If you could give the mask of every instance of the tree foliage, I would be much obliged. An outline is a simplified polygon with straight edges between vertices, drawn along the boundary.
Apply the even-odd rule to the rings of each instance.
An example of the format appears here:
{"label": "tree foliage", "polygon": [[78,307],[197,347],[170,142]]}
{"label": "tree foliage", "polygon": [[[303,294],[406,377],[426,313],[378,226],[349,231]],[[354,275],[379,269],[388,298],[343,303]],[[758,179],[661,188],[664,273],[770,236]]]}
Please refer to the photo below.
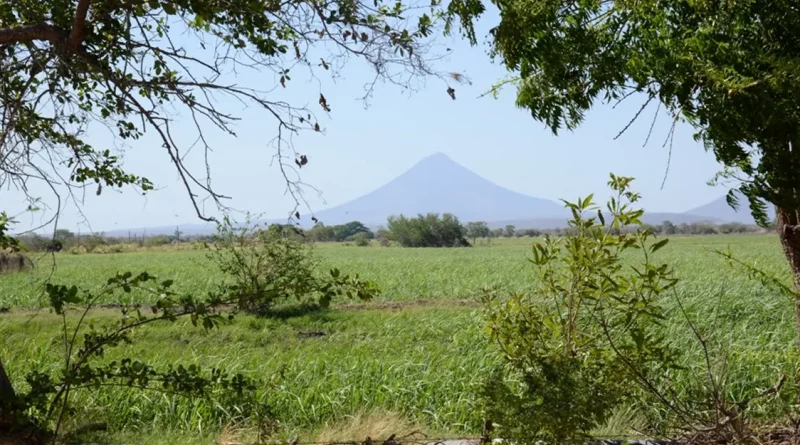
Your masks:
{"label": "tree foliage", "polygon": [[339,242],[355,240],[356,235],[362,234],[367,239],[374,239],[374,233],[360,221],[352,221],[345,224],[328,226],[321,223],[317,224],[312,228],[304,232],[305,236],[312,241],[325,242],[335,241]]}
{"label": "tree foliage", "polygon": [[[133,186],[144,192],[154,187],[144,174],[128,172],[115,145],[94,145],[87,136],[103,124],[121,141],[131,143],[151,131],[178,175],[200,218],[209,219],[198,204],[207,197],[219,204],[225,196],[213,190],[207,169],[201,176],[184,165],[185,155],[195,144],[210,151],[208,131],[216,130],[235,137],[236,112],[244,104],[262,112],[264,118],[275,122],[277,155],[292,196],[301,201],[299,178],[290,178],[290,174],[308,163],[308,157],[294,152],[287,143],[289,135],[303,130],[322,131],[312,109],[286,102],[277,97],[276,89],[290,88],[294,73],[337,72],[351,59],[363,59],[375,74],[366,87],[367,97],[378,80],[405,86],[416,76],[440,76],[426,63],[436,56],[428,51],[427,39],[440,23],[439,1],[421,9],[399,2],[346,0],[285,2],[237,0],[124,0],[120,1],[22,0],[0,3],[0,184],[28,191],[27,180],[45,180],[59,200],[55,215],[64,203],[60,196],[66,191],[77,202],[84,195],[71,193],[91,185],[98,195],[106,187]],[[175,113],[189,121],[197,136],[176,138]],[[329,114],[334,107],[319,90],[307,99],[317,102],[321,111]],[[248,85],[236,76],[240,70],[258,73],[258,85]],[[226,107],[219,106],[223,98],[231,99]]]}
{"label": "tree foliage", "polygon": [[[644,98],[644,103],[620,133],[624,133],[652,103],[654,121],[663,108],[674,120],[665,142],[671,145],[677,123],[682,120],[694,127],[696,140],[702,141],[706,149],[713,152],[724,168],[711,182],[731,184],[727,199],[730,206],[739,207],[738,191],[747,198],[752,215],[761,226],[769,227],[767,204],[776,205],[775,227],[794,276],[795,287],[800,288],[800,149],[800,21],[800,10],[794,0],[579,0],[490,0],[499,8],[500,21],[491,31],[491,52],[514,74],[495,88],[511,83],[517,86],[517,105],[528,110],[535,119],[545,123],[554,132],[579,127],[589,109],[598,102],[616,104],[631,97]],[[483,6],[477,1],[459,15],[468,37],[475,43],[473,19],[483,13]],[[797,341],[800,348],[800,298],[795,310]]]}
{"label": "tree foliage", "polygon": [[[540,277],[531,293],[513,294],[509,299],[489,291],[484,298],[488,337],[498,348],[509,367],[500,369],[488,382],[484,392],[488,403],[488,416],[502,426],[501,438],[517,443],[564,443],[584,440],[592,429],[601,424],[639,387],[656,388],[652,383],[676,365],[675,352],[669,348],[662,333],[656,329],[664,318],[661,296],[677,283],[668,265],[655,263],[652,257],[667,241],[651,242],[653,233],[646,229],[622,235],[611,234],[611,228],[639,225],[643,211],[632,206],[640,197],[629,189],[631,178],[612,176],[609,183],[615,194],[607,206],[613,220],[609,226],[592,202],[592,196],[567,204],[573,215],[570,225],[576,233],[564,238],[546,238],[534,245],[532,261]],[[641,254],[635,267],[623,266],[622,257],[635,252]]]}
{"label": "tree foliage", "polygon": [[476,242],[477,238],[485,238],[489,236],[490,230],[486,222],[480,221],[471,221],[466,224],[466,236],[473,240],[473,244]]}
{"label": "tree foliage", "polygon": [[[511,80],[517,87],[517,105],[529,110],[532,116],[556,132],[563,128],[574,129],[583,121],[586,111],[598,102],[617,102],[640,92],[646,101],[634,119],[652,102],[657,113],[661,108],[695,126],[696,135],[726,168],[721,177],[743,180],[739,189],[750,199],[750,209],[762,223],[766,222],[765,200],[792,211],[800,207],[800,197],[794,192],[800,183],[800,156],[795,148],[800,139],[800,15],[794,0],[739,0],[725,1],[647,0],[634,2],[613,0],[493,0],[500,10],[500,22],[491,31],[492,53],[518,76]],[[737,195],[730,193],[732,204]]]}
{"label": "tree foliage", "polygon": [[466,230],[454,215],[447,213],[441,215],[432,213],[411,218],[403,216],[390,216],[387,221],[387,237],[405,247],[461,247],[470,245],[465,238],[467,234]]}

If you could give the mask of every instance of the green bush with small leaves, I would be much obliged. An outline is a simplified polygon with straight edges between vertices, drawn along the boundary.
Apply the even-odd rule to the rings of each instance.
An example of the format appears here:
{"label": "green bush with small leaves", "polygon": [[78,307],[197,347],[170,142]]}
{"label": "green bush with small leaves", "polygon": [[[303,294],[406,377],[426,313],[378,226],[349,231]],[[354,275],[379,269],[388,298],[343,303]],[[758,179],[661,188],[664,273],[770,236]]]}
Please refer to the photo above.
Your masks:
{"label": "green bush with small leaves", "polygon": [[[653,232],[645,229],[618,235],[611,234],[614,228],[641,225],[642,211],[631,207],[640,197],[629,189],[632,179],[612,176],[609,184],[616,195],[608,204],[606,212],[614,218],[607,225],[602,212],[592,203],[592,196],[566,205],[572,211],[571,234],[561,238],[547,238],[534,245],[532,263],[536,266],[539,278],[533,291],[502,298],[496,293],[488,292],[483,297],[488,335],[505,360],[484,387],[487,416],[501,426],[500,437],[515,443],[562,443],[585,439],[592,429],[602,424],[637,388],[636,382],[651,382],[675,366],[675,353],[666,346],[664,338],[654,329],[664,318],[659,297],[676,283],[668,266],[654,263],[652,255],[666,244],[666,239],[652,243]],[[640,253],[640,258],[634,267],[624,266],[620,258],[629,251]]]}
{"label": "green bush with small leaves", "polygon": [[214,241],[209,250],[208,257],[228,279],[225,292],[236,296],[238,308],[247,311],[269,311],[275,304],[293,299],[302,304],[316,304],[326,308],[335,297],[342,296],[369,301],[379,292],[372,282],[362,280],[357,276],[342,275],[337,269],[330,270],[328,276],[317,273],[319,262],[313,254],[313,249],[299,238],[286,231],[274,230],[274,226],[267,229],[248,223],[239,226],[226,217],[218,226]]}

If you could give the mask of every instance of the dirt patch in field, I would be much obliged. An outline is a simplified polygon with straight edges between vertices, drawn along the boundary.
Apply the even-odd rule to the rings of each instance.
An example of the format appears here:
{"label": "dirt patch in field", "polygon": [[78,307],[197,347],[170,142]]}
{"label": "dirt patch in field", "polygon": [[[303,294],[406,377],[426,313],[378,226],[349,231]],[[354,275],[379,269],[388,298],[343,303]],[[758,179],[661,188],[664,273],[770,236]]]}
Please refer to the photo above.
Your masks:
{"label": "dirt patch in field", "polygon": [[435,307],[439,308],[462,307],[479,307],[479,302],[469,299],[450,299],[428,300],[422,299],[423,300],[377,302],[353,304],[344,304],[334,305],[333,309],[349,311],[364,310],[397,310],[406,308],[421,307]]}
{"label": "dirt patch in field", "polygon": [[[469,299],[442,299],[432,300],[420,299],[422,300],[398,301],[373,302],[369,303],[335,304],[331,306],[331,310],[351,311],[370,310],[400,310],[408,308],[424,307],[437,308],[476,307],[480,306],[479,302]],[[108,312],[113,312],[121,309],[125,307],[132,308],[139,308],[142,310],[148,310],[152,306],[148,304],[127,305],[117,304],[101,304],[96,307],[96,310]],[[0,307],[0,316],[5,315],[23,314],[30,313],[47,312],[50,308],[18,308]],[[228,311],[234,309],[231,307],[220,308],[224,311]]]}

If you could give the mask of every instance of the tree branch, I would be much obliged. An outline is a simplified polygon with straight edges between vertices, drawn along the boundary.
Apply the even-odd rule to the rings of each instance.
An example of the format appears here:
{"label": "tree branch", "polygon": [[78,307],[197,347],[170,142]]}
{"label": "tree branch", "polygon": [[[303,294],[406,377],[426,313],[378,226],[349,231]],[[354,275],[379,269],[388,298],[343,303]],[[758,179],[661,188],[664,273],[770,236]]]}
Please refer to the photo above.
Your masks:
{"label": "tree branch", "polygon": [[76,48],[80,46],[85,34],[85,27],[86,17],[88,12],[90,0],[80,0],[78,4],[71,32],[69,38],[69,47],[74,50]]}
{"label": "tree branch", "polygon": [[23,42],[42,41],[48,41],[54,44],[61,44],[66,40],[67,36],[63,31],[52,25],[32,25],[30,26],[19,26],[7,28],[0,28],[0,46],[10,45]]}

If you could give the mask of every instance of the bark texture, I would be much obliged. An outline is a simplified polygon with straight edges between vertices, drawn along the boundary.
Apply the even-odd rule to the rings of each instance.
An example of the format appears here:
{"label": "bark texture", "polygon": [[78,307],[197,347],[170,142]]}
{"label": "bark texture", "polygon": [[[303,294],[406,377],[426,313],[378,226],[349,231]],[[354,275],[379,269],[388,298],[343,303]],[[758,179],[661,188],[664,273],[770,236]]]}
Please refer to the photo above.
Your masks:
{"label": "bark texture", "polygon": [[794,303],[795,311],[795,320],[797,336],[796,342],[800,348],[800,226],[798,223],[798,211],[776,208],[776,227],[782,246],[785,255],[789,263],[794,279],[795,288],[797,292]]}

